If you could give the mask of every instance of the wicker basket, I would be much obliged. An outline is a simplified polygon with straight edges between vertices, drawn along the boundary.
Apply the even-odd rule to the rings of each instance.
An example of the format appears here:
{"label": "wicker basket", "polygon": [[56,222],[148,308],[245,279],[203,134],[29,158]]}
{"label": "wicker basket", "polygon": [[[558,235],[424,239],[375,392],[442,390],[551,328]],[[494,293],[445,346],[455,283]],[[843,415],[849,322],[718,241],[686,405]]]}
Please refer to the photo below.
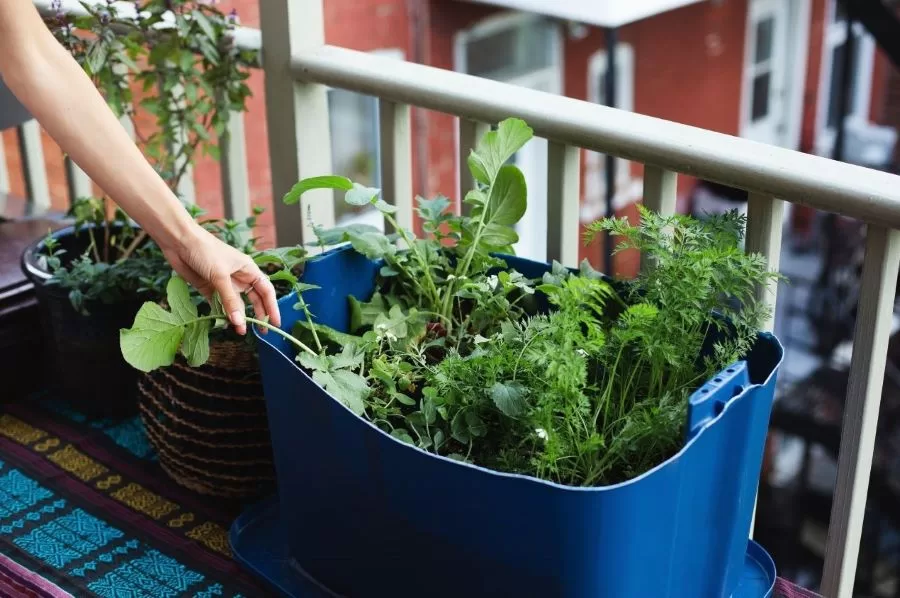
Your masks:
{"label": "wicker basket", "polygon": [[140,406],[141,416],[150,441],[158,453],[161,466],[178,484],[202,494],[232,498],[256,498],[274,488],[274,471],[266,409],[256,352],[244,342],[231,340],[211,341],[209,361],[199,368],[190,367],[180,355],[172,366],[143,375],[139,381]]}

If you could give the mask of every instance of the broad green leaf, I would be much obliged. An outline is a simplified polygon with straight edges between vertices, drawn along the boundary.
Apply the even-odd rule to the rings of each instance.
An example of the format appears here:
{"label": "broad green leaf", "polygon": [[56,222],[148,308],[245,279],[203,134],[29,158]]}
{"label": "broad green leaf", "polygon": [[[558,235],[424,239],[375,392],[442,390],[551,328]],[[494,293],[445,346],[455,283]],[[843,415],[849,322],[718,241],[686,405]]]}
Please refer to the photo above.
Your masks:
{"label": "broad green leaf", "polygon": [[399,428],[392,431],[390,435],[395,438],[409,444],[415,445],[415,442],[408,432],[404,429]]}
{"label": "broad green leaf", "polygon": [[416,209],[420,216],[423,220],[432,222],[439,221],[446,211],[450,206],[450,200],[442,194],[433,199],[427,199],[420,197],[417,198],[418,207]]}
{"label": "broad green leaf", "polygon": [[514,228],[507,226],[499,225],[495,223],[489,223],[483,230],[481,240],[486,246],[494,248],[505,247],[517,243],[519,238]]}
{"label": "broad green leaf", "polygon": [[[320,324],[316,324],[315,328],[319,338],[323,341],[327,341],[342,347],[351,344],[359,344],[361,338],[353,335],[340,332],[330,327]],[[310,332],[312,327],[306,320],[298,320],[294,325],[292,332],[294,336],[299,338]],[[298,361],[305,355],[309,355],[304,352],[298,355]]]}
{"label": "broad green leaf", "polygon": [[329,359],[331,365],[331,369],[350,369],[360,367],[363,363],[365,355],[363,352],[359,351],[355,344],[348,344],[343,347],[341,354],[330,356]]}
{"label": "broad green leaf", "polygon": [[443,431],[439,429],[434,432],[432,439],[435,450],[438,451],[445,443],[446,439]]}
{"label": "broad green leaf", "polygon": [[147,372],[172,364],[184,335],[184,328],[177,318],[154,302],[146,302],[138,311],[131,329],[121,329],[120,334],[120,348],[125,361],[140,371]]}
{"label": "broad green leaf", "polygon": [[526,195],[527,191],[524,175],[517,167],[510,165],[501,167],[492,188],[486,209],[487,211],[485,221],[490,224],[494,224],[511,226],[517,223],[525,213],[527,205]]}
{"label": "broad green leaf", "polygon": [[211,320],[202,320],[186,326],[186,330],[181,350],[190,366],[194,367],[198,367],[206,363],[209,358],[209,335]]}
{"label": "broad green leaf", "polygon": [[388,203],[382,199],[378,198],[374,203],[375,208],[381,212],[387,214],[393,214],[397,212],[398,208],[393,205]]}
{"label": "broad green leaf", "polygon": [[471,439],[464,411],[461,410],[456,412],[451,422],[451,435],[454,439],[463,444],[468,444]]}
{"label": "broad green leaf", "polygon": [[391,393],[392,398],[405,405],[410,406],[416,406],[416,401],[410,397],[402,393],[398,392]]}
{"label": "broad green leaf", "polygon": [[432,425],[436,421],[437,413],[435,404],[433,400],[426,396],[421,399],[421,408],[427,424]]}
{"label": "broad green leaf", "polygon": [[389,307],[385,302],[383,297],[380,293],[376,292],[369,302],[360,302],[353,296],[348,297],[350,313],[350,330],[355,332],[364,327],[372,326],[380,315],[385,314],[389,311]]}
{"label": "broad green leaf", "polygon": [[[190,364],[195,367],[204,364],[209,357],[208,336],[211,321],[206,318],[199,318],[187,284],[180,277],[172,277],[167,284],[167,301],[172,311],[167,311],[156,303],[147,302],[139,310],[131,328],[120,330],[120,349],[125,360],[136,369],[146,372],[172,364],[179,347]],[[214,302],[211,315],[220,315]]]}
{"label": "broad green leaf", "polygon": [[397,340],[406,338],[409,332],[407,322],[408,317],[399,305],[394,305],[387,314],[382,313],[377,316],[373,326],[374,331],[381,337],[386,337],[390,340]]}
{"label": "broad green leaf", "polygon": [[304,179],[295,184],[291,189],[283,198],[283,202],[287,205],[292,205],[297,203],[302,195],[308,191],[319,189],[339,189],[348,191],[353,188],[353,183],[346,177],[327,175]]}
{"label": "broad green leaf", "polygon": [[216,40],[217,36],[212,25],[203,13],[198,10],[191,13],[205,35],[211,40]]}
{"label": "broad green leaf", "polygon": [[510,118],[501,122],[496,130],[486,133],[477,145],[475,150],[471,153],[468,162],[472,174],[475,179],[484,184],[490,186],[498,175],[502,166],[533,137],[533,130],[521,119]]}
{"label": "broad green leaf", "polygon": [[324,245],[335,245],[350,241],[349,234],[377,233],[381,233],[380,229],[374,226],[365,224],[353,224],[351,225],[336,227],[329,229],[319,226],[313,228],[319,242],[310,244],[316,245],[320,243]]}
{"label": "broad green leaf", "polygon": [[314,370],[312,376],[314,381],[322,387],[334,398],[346,406],[355,414],[359,416],[363,415],[365,411],[365,399],[369,393],[369,389],[364,378],[357,374],[348,370],[325,371],[321,370]]}
{"label": "broad green leaf", "polygon": [[494,403],[501,412],[506,416],[515,418],[519,417],[525,413],[526,406],[525,399],[526,389],[521,383],[514,381],[505,383],[497,382],[491,388],[490,394]]}
{"label": "broad green leaf", "polygon": [[275,282],[279,281],[293,283],[297,281],[297,277],[291,272],[287,270],[280,270],[269,275],[268,276],[270,281]]}
{"label": "broad green leaf", "polygon": [[366,187],[357,183],[353,183],[351,188],[345,195],[345,202],[351,205],[358,206],[363,206],[375,203],[380,193],[380,189]]}
{"label": "broad green leaf", "polygon": [[379,232],[365,232],[360,234],[354,233],[348,233],[348,237],[353,248],[359,253],[371,259],[380,259],[387,255],[392,255],[396,252],[396,248],[385,235]]}
{"label": "broad green leaf", "polygon": [[312,355],[306,352],[300,352],[297,357],[297,361],[305,368],[316,371],[327,371],[330,364],[327,356],[323,355]]}
{"label": "broad green leaf", "polygon": [[465,413],[466,426],[467,424],[469,434],[474,437],[482,437],[486,435],[487,431],[487,427],[483,420],[473,411],[469,411]]}

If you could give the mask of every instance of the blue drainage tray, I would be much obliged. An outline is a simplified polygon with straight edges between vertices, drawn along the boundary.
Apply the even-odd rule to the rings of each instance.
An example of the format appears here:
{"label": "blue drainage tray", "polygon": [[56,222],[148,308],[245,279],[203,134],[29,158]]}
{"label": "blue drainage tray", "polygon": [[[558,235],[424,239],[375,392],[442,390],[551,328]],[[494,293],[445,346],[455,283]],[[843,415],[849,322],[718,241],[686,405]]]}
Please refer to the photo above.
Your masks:
{"label": "blue drainage tray", "polygon": [[[263,580],[267,582],[283,596],[290,598],[342,598],[308,576],[299,565],[290,558],[284,526],[280,523],[280,510],[277,496],[273,496],[244,511],[231,526],[230,541],[235,559]],[[744,568],[738,587],[730,598],[771,598],[776,577],[775,564],[767,552],[758,544],[751,540],[748,544],[744,562]]]}

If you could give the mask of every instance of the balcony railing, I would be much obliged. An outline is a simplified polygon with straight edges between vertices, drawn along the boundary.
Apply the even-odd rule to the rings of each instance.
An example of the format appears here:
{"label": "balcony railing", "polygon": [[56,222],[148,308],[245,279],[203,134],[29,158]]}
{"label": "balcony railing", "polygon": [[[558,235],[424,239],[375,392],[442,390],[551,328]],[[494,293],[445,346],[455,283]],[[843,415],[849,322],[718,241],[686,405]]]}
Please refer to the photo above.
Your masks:
{"label": "balcony railing", "polygon": [[[254,48],[262,41],[273,196],[278,199],[300,178],[331,173],[327,86],[364,93],[380,98],[381,174],[385,199],[398,205],[401,225],[411,226],[413,201],[410,114],[412,105],[458,116],[460,196],[473,185],[465,167],[467,151],[488,125],[509,117],[521,117],[549,142],[547,258],[576,266],[579,252],[580,148],[613,155],[644,164],[644,204],[664,214],[675,211],[677,175],[682,173],[749,191],[747,250],[763,253],[772,269],[778,268],[785,201],[862,220],[869,224],[857,322],[821,591],[828,598],[850,598],[854,582],[881,395],[900,254],[900,177],[633,113],[440,69],[325,45],[322,0],[266,0],[260,3],[261,33],[244,28],[235,35],[239,44]],[[232,119],[230,135],[222,152],[222,180],[227,215],[238,216],[249,214],[246,155],[241,114]],[[300,208],[275,202],[277,240],[284,245],[304,240],[309,218],[322,225],[334,224],[334,205],[327,191],[304,195]],[[29,199],[36,204],[50,204],[38,126],[32,121],[18,130]],[[91,189],[85,176],[73,165],[68,168],[70,192],[74,197]],[[776,288],[759,289],[760,296],[774,306]],[[0,192],[8,182],[4,163],[0,159]],[[78,11],[77,3],[66,2],[63,7]],[[35,2],[46,10],[49,0]]]}

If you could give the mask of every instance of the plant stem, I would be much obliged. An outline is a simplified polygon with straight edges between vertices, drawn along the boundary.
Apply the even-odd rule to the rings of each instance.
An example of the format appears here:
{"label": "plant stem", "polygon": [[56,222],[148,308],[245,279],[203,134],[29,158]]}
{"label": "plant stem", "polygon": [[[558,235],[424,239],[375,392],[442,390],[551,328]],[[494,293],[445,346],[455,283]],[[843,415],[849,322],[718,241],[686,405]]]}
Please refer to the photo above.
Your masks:
{"label": "plant stem", "polygon": [[146,239],[147,235],[146,231],[142,229],[135,238],[128,246],[117,261],[118,262],[124,261],[130,257],[140,244],[142,242]]}
{"label": "plant stem", "polygon": [[[302,342],[290,334],[262,320],[251,317],[245,317],[246,321],[255,324],[273,332],[281,336],[294,344],[302,350],[313,356],[318,356],[318,354]],[[221,319],[222,315],[218,315],[214,318]]]}

